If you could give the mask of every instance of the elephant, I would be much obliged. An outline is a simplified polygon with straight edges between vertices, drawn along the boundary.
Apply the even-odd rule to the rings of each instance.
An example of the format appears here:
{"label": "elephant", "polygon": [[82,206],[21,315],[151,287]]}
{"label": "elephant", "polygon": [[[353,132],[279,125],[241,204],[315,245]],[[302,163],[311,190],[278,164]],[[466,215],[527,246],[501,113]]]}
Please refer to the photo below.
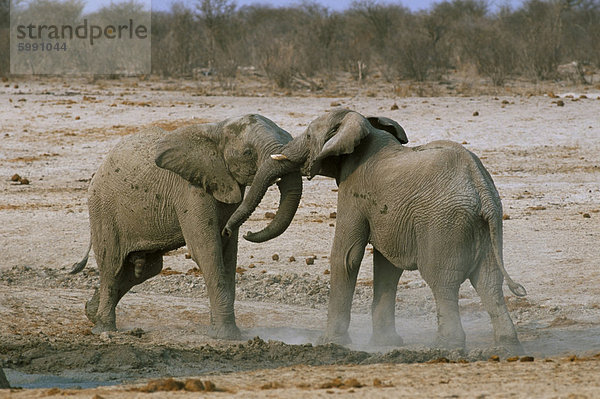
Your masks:
{"label": "elephant", "polygon": [[[243,202],[227,223],[224,234],[240,226],[254,209],[268,186],[276,177],[299,170],[310,179],[317,174],[335,178],[338,188],[337,222],[330,259],[331,267],[327,325],[323,338],[325,342],[350,343],[348,331],[353,293],[366,245],[370,243],[373,247],[372,344],[401,346],[404,342],[395,329],[395,304],[397,285],[403,270],[417,270],[433,292],[436,305],[438,326],[435,344],[447,348],[465,348],[465,334],[461,324],[458,303],[459,287],[468,277],[491,318],[496,343],[513,352],[521,352],[522,348],[505,303],[502,287],[504,278],[513,293],[519,296],[526,295],[524,287],[512,280],[503,266],[502,218],[503,214],[501,200],[491,177],[477,156],[459,144],[449,141],[436,141],[416,147],[403,146],[409,141],[402,127],[391,119],[379,117],[366,118],[359,113],[345,109],[336,109],[311,122],[305,132],[284,146],[281,153],[272,155],[280,164],[270,172],[259,168],[255,179]],[[243,237],[251,241],[262,241],[263,236],[250,232]]]}
{"label": "elephant", "polygon": [[[293,137],[270,120],[260,115],[250,114],[215,123],[197,124],[179,128],[171,132],[153,126],[123,139],[109,153],[91,180],[88,192],[88,200],[91,240],[83,260],[73,266],[71,273],[77,273],[86,266],[90,250],[93,246],[100,276],[99,287],[86,305],[86,315],[94,324],[93,333],[116,330],[115,307],[124,294],[134,286],[156,275],[162,270],[164,253],[185,246],[203,273],[210,304],[209,336],[225,339],[240,339],[241,333],[235,322],[234,305],[238,236],[236,230],[228,237],[222,237],[220,232],[243,198],[245,187],[252,183],[256,170],[264,163],[277,164],[269,155],[279,152]],[[269,240],[284,232],[296,212],[302,191],[302,175],[294,170],[278,181],[281,198],[275,218],[262,232]]]}

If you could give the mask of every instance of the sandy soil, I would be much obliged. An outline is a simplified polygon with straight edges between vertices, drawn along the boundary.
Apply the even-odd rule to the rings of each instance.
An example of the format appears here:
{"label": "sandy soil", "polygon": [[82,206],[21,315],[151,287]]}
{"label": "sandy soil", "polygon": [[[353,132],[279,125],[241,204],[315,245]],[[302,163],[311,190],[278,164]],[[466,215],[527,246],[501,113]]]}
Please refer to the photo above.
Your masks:
{"label": "sandy soil", "polygon": [[[234,97],[202,96],[193,82],[180,82],[167,88],[162,82],[41,80],[30,82],[9,82],[0,89],[0,225],[0,362],[11,384],[27,389],[0,392],[0,397],[72,396],[77,397],[117,397],[146,396],[148,391],[172,390],[167,396],[182,397],[210,380],[208,396],[271,397],[324,397],[331,393],[372,397],[506,397],[510,396],[593,397],[600,396],[600,284],[600,93],[597,88],[551,96],[508,96],[405,98],[363,96],[327,98],[301,97]],[[106,153],[124,136],[152,123],[170,129],[184,124],[218,120],[255,111],[270,118],[295,136],[315,117],[337,105],[393,118],[403,125],[413,146],[437,139],[456,140],[478,154],[495,179],[505,207],[504,239],[506,268],[513,278],[527,288],[529,295],[522,299],[507,294],[507,302],[526,352],[535,360],[509,362],[501,351],[493,347],[490,321],[468,281],[461,289],[461,313],[467,336],[466,353],[430,349],[436,327],[433,297],[417,272],[404,272],[397,293],[397,325],[407,347],[369,347],[372,256],[368,247],[359,278],[350,331],[354,344],[348,347],[315,344],[325,324],[328,293],[328,257],[332,240],[336,203],[335,182],[321,177],[305,183],[304,196],[294,222],[283,236],[262,245],[240,242],[236,313],[245,340],[236,343],[207,339],[208,305],[203,281],[183,248],[164,257],[168,271],[138,286],[123,298],[116,312],[119,332],[95,337],[82,309],[98,281],[96,265],[92,259],[83,273],[72,277],[66,273],[85,251],[89,235],[86,202],[87,184]],[[265,213],[276,208],[277,193],[271,189],[259,209],[241,230],[256,230],[266,223]],[[30,184],[10,180],[16,173]],[[307,257],[315,257],[314,265],[306,265]],[[177,377],[185,386],[164,378]],[[500,362],[487,360],[499,354]],[[147,379],[164,379],[148,384]]]}

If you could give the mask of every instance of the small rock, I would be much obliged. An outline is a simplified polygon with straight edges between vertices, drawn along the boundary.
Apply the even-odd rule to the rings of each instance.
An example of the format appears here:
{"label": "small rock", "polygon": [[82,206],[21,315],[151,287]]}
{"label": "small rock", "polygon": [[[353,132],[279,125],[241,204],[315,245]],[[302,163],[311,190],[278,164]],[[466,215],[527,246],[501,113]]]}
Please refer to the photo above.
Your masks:
{"label": "small rock", "polygon": [[498,362],[500,361],[500,357],[497,355],[492,355],[488,360],[488,361],[493,362]]}
{"label": "small rock", "polygon": [[556,100],[556,105],[560,107],[564,106],[565,105],[564,102],[565,101],[559,100],[557,102]]}
{"label": "small rock", "polygon": [[314,263],[315,258],[313,257],[309,257],[305,259],[306,264],[309,265],[313,265]]}
{"label": "small rock", "polygon": [[479,112],[478,111],[474,111],[476,112],[473,112],[473,116],[479,116]]}
{"label": "small rock", "polygon": [[323,274],[325,275],[329,275],[330,274],[330,270],[328,269],[326,269]]}
{"label": "small rock", "polygon": [[395,102],[390,108],[390,110],[398,110],[399,108],[399,107]]}
{"label": "small rock", "polygon": [[329,216],[329,218],[334,219],[337,217],[337,212],[331,212]]}
{"label": "small rock", "polygon": [[583,213],[583,218],[591,218],[591,215],[588,213]]}
{"label": "small rock", "polygon": [[465,140],[463,141],[462,142],[461,144],[464,145],[470,144]]}
{"label": "small rock", "polygon": [[334,101],[330,103],[330,106],[333,107],[337,107],[341,106],[341,103],[337,101]]}
{"label": "small rock", "polygon": [[514,357],[510,357],[505,360],[508,362],[515,362],[519,360],[519,356],[512,356]]}
{"label": "small rock", "polygon": [[191,257],[192,257],[190,253],[185,253],[185,259],[191,259]]}
{"label": "small rock", "polygon": [[10,180],[14,182],[16,182],[20,181],[21,178],[19,174],[14,174],[11,178]]}
{"label": "small rock", "polygon": [[276,261],[280,261],[278,260],[280,259],[278,254],[273,254],[272,256],[272,260]]}
{"label": "small rock", "polygon": [[79,117],[81,116],[77,116],[73,119],[78,120],[82,119]]}
{"label": "small rock", "polygon": [[274,219],[275,217],[275,213],[271,212],[266,212],[265,214],[265,218],[268,219]]}
{"label": "small rock", "polygon": [[519,359],[520,362],[532,362],[534,361],[534,357],[530,356],[524,356]]}
{"label": "small rock", "polygon": [[252,263],[247,266],[249,267],[247,268],[252,269],[256,267],[254,263]]}
{"label": "small rock", "polygon": [[503,215],[502,219],[505,220],[509,220],[511,218],[510,215],[506,214],[503,214]]}
{"label": "small rock", "polygon": [[29,185],[30,183],[30,181],[26,178],[20,178],[19,181],[20,184],[23,185]]}
{"label": "small rock", "polygon": [[290,256],[288,260],[290,261],[288,262],[295,262],[296,260],[297,259],[293,256]]}

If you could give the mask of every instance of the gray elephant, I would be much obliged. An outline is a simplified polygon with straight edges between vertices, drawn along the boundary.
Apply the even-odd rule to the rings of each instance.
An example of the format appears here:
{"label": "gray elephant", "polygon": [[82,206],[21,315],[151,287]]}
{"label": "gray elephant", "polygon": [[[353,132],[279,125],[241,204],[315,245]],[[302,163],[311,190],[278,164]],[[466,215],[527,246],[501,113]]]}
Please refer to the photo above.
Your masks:
{"label": "gray elephant", "polygon": [[[170,132],[154,127],[125,138],[109,153],[91,181],[88,201],[91,232],[91,241],[84,259],[75,265],[71,273],[77,273],[85,267],[90,250],[93,246],[100,274],[100,286],[86,305],[86,315],[95,325],[93,333],[116,330],[115,307],[124,294],[132,287],[159,273],[163,265],[162,257],[165,252],[187,245],[188,251],[203,273],[210,302],[211,327],[209,334],[216,338],[240,339],[240,331],[236,325],[234,314],[235,277],[237,256],[237,229],[228,237],[222,237],[220,231],[242,200],[245,186],[251,184],[257,168],[263,164],[278,164],[269,156],[280,151],[293,137],[268,119],[259,115],[246,115],[216,123],[191,125]],[[272,221],[262,232],[267,240],[284,232],[295,213],[301,196],[302,182],[300,172],[292,172],[278,182],[281,195],[280,208]]]}
{"label": "gray elephant", "polygon": [[[318,174],[335,178],[338,185],[337,223],[331,257],[331,287],[325,340],[344,343],[349,341],[348,331],[352,299],[359,269],[366,245],[372,243],[374,250],[373,267],[372,344],[399,345],[403,343],[395,328],[395,302],[397,285],[403,270],[418,270],[433,292],[436,303],[438,321],[437,344],[444,347],[464,348],[465,336],[460,320],[458,302],[459,286],[469,277],[491,318],[496,342],[517,353],[522,349],[504,300],[502,286],[504,278],[512,292],[520,296],[526,294],[525,289],[510,278],[502,263],[502,204],[491,177],[478,158],[459,144],[448,141],[437,141],[413,148],[402,146],[408,141],[403,129],[395,122],[386,118],[366,118],[358,113],[342,109],[337,109],[313,121],[304,133],[285,146],[282,153],[272,156],[281,163],[271,171],[258,170],[256,178],[244,201],[226,225],[225,233],[236,228],[249,216],[273,179],[295,170],[301,170],[309,179]],[[265,237],[249,232],[245,237],[251,241],[260,241]]]}

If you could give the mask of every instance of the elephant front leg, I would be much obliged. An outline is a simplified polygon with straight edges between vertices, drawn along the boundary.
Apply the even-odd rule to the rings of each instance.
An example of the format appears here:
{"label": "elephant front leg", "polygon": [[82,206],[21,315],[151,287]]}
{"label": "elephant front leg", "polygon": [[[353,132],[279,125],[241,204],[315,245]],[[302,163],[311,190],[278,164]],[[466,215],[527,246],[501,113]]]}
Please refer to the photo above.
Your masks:
{"label": "elephant front leg", "polygon": [[192,244],[188,243],[188,247],[194,260],[201,268],[207,289],[210,305],[210,324],[208,335],[213,338],[235,340],[241,339],[241,333],[235,322],[234,308],[235,290],[235,277],[237,250],[237,241],[235,244],[229,243],[221,250],[220,238],[217,245],[211,249],[205,248],[199,249]]}
{"label": "elephant front leg", "polygon": [[373,265],[374,269],[373,286],[372,320],[373,332],[370,343],[374,345],[391,346],[399,346],[403,345],[403,339],[397,334],[395,326],[395,312],[396,294],[398,282],[403,270],[396,267],[390,262],[376,249],[374,249]]}
{"label": "elephant front leg", "polygon": [[331,275],[327,325],[325,333],[321,340],[323,342],[331,342],[341,344],[347,344],[352,343],[348,333],[351,316],[351,306],[357,278],[366,245],[368,234],[359,233],[355,230],[345,229],[338,223],[331,256]]}

